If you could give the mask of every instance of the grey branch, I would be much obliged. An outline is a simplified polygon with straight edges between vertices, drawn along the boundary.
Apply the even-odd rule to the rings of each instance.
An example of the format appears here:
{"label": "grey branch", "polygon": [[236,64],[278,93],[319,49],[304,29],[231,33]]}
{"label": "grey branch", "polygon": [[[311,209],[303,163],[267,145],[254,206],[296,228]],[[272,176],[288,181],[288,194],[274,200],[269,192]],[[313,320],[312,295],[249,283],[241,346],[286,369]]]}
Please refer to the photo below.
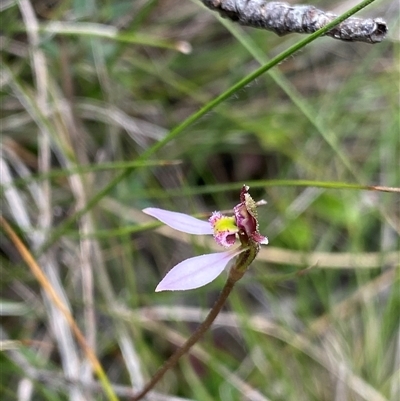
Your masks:
{"label": "grey branch", "polygon": [[[336,18],[337,15],[319,10],[313,6],[307,5],[293,5],[283,2],[270,2],[263,0],[202,0],[207,7],[220,13],[222,17],[230,19],[243,25],[270,30],[281,36],[291,33],[312,33],[325,26]],[[382,18],[371,19],[349,18],[326,33],[327,35],[339,40],[348,41],[357,41],[369,43],[377,43],[382,41],[388,31],[387,23]]]}

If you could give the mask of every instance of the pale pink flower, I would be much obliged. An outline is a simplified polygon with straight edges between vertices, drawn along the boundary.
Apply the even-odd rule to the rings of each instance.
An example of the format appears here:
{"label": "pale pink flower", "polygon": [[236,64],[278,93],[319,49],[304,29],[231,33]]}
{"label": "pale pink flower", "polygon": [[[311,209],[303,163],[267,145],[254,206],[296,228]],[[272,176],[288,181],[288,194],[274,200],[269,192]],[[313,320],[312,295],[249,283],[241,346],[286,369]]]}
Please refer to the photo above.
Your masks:
{"label": "pale pink flower", "polygon": [[258,226],[256,204],[248,193],[248,186],[243,186],[240,197],[241,202],[234,208],[234,216],[225,216],[218,212],[214,212],[208,222],[200,220],[188,215],[156,208],[147,208],[142,211],[179,231],[196,235],[213,235],[218,244],[227,248],[233,245],[239,239],[241,244],[238,248],[223,252],[202,255],[184,260],[171,269],[158,285],[155,291],[176,290],[187,290],[196,288],[206,285],[220,275],[230,261],[242,252],[252,247],[259,248],[260,244],[268,244],[268,239],[258,232]]}

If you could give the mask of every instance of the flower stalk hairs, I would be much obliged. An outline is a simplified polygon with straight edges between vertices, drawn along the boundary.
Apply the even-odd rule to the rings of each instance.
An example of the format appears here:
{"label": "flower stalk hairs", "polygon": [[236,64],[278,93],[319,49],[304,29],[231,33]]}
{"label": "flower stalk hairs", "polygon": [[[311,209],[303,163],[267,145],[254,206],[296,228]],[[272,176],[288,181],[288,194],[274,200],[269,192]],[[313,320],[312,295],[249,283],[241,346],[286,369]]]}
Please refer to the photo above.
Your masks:
{"label": "flower stalk hairs", "polygon": [[207,254],[186,259],[171,269],[156,288],[156,292],[168,290],[187,290],[196,288],[206,285],[222,273],[230,260],[240,255],[236,269],[244,273],[257,254],[261,244],[268,244],[268,239],[260,234],[257,216],[257,205],[248,192],[249,186],[243,186],[240,195],[240,203],[234,207],[234,216],[226,216],[219,212],[214,212],[208,222],[197,219],[188,215],[155,208],[148,208],[143,210],[144,213],[156,218],[176,230],[195,235],[213,235],[216,242],[223,247],[230,248],[239,240],[240,246],[224,252]]}
{"label": "flower stalk hairs", "polygon": [[249,186],[243,186],[240,195],[240,203],[234,207],[233,216],[225,216],[219,212],[214,212],[208,222],[203,221],[184,214],[153,208],[144,209],[143,212],[154,217],[173,228],[180,231],[196,235],[213,235],[216,242],[226,248],[230,248],[238,241],[241,245],[225,252],[207,254],[187,259],[172,268],[158,285],[155,291],[174,290],[187,290],[200,287],[214,280],[225,268],[229,261],[237,257],[236,261],[229,272],[228,278],[217,300],[205,319],[181,347],[177,349],[174,353],[154,375],[141,391],[132,397],[130,401],[139,401],[157,384],[167,371],[175,366],[178,361],[205,333],[218,315],[235,284],[244,274],[256,256],[262,244],[268,244],[268,239],[260,234],[257,216],[257,205],[248,192]]}

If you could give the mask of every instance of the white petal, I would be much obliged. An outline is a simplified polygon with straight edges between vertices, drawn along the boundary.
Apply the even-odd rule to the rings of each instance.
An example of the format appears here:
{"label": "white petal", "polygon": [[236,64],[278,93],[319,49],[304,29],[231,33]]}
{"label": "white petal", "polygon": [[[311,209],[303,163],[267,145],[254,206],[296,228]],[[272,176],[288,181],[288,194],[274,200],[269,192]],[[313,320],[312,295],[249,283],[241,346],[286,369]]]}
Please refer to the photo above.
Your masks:
{"label": "white petal", "polygon": [[170,270],[164,278],[158,285],[155,291],[158,292],[168,290],[172,291],[177,290],[187,290],[201,287],[213,281],[224,269],[230,260],[242,252],[244,250],[239,248],[231,251],[217,253],[207,254],[191,258],[183,261]]}
{"label": "white petal", "polygon": [[210,223],[205,221],[200,220],[191,216],[181,213],[169,211],[157,208],[147,208],[142,210],[145,213],[159,220],[169,226],[179,231],[191,234],[198,235],[204,235],[213,234],[213,230]]}

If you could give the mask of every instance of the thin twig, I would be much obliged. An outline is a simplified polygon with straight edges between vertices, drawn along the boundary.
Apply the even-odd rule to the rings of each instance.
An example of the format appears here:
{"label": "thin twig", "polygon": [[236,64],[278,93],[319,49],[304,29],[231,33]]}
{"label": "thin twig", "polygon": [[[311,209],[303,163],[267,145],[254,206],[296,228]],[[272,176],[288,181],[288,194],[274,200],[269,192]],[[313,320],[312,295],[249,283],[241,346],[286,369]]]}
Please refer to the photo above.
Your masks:
{"label": "thin twig", "polygon": [[[222,17],[227,18],[240,23],[241,25],[254,27],[269,30],[281,36],[291,33],[313,33],[325,26],[334,20],[338,16],[332,13],[322,11],[311,5],[293,5],[283,2],[269,2],[265,0],[202,0],[205,6],[218,12]],[[387,23],[382,18],[371,19],[349,18],[328,31],[325,35],[339,40],[356,42],[354,41],[364,42],[372,44],[381,42],[385,37],[388,31]]]}

